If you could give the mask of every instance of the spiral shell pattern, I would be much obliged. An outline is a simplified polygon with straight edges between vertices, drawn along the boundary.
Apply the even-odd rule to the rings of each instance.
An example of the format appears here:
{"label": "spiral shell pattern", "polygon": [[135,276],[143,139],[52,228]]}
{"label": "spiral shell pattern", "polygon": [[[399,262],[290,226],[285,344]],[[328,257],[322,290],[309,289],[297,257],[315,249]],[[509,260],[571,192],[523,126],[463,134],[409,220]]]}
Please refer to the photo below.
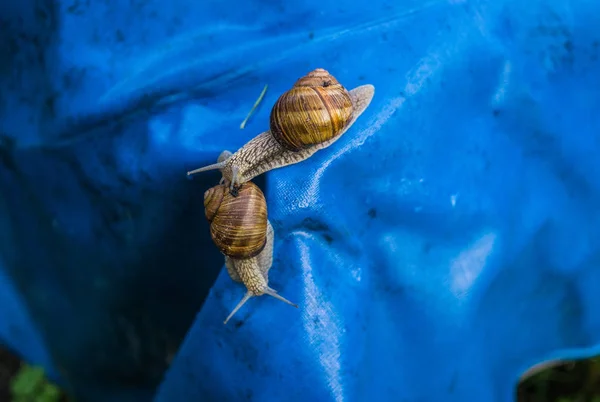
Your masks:
{"label": "spiral shell pattern", "polygon": [[272,135],[283,148],[296,152],[308,147],[333,139],[343,131],[353,118],[353,105],[349,92],[328,72],[323,69],[316,69],[297,80],[293,87],[280,96],[272,108],[270,118],[270,130]]}
{"label": "spiral shell pattern", "polygon": [[267,211],[266,200],[263,193],[258,186],[251,182],[246,182],[238,189],[237,196],[232,195],[225,184],[218,185],[207,190],[204,195],[205,216],[210,223],[210,232],[213,241],[222,253],[232,258],[239,259],[251,258],[259,254],[265,246],[267,238]]}

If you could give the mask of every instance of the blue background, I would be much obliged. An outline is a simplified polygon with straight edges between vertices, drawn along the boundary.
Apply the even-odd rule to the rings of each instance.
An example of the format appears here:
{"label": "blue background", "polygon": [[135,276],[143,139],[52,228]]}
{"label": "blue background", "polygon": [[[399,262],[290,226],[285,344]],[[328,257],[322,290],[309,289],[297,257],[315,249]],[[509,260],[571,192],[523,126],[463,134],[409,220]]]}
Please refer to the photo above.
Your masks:
{"label": "blue background", "polygon": [[[600,352],[600,268],[600,139],[600,7],[596,1],[492,1],[258,0],[229,4],[218,1],[28,1],[0,3],[0,340],[32,362],[42,365],[82,401],[331,401],[510,401],[521,372],[546,359],[583,357]],[[235,150],[267,127],[271,104],[298,78],[316,67],[326,68],[349,89],[368,82],[377,88],[372,105],[340,140],[303,163],[270,172],[255,179],[264,191],[277,238],[269,285],[300,306],[298,311],[270,297],[253,298],[226,327],[221,323],[246,290],[227,276],[203,214],[202,193],[220,179],[217,171],[186,179],[185,171],[214,162],[223,149]],[[261,106],[243,131],[239,126],[266,83],[270,86]]]}

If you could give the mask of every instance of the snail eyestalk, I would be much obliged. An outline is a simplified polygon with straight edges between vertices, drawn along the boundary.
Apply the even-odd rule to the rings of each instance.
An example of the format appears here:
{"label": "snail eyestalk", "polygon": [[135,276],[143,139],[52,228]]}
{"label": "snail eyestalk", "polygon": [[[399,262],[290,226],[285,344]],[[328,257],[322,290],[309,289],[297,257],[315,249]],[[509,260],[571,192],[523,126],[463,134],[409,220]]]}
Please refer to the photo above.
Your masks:
{"label": "snail eyestalk", "polygon": [[232,152],[228,151],[229,150],[226,150],[222,151],[218,158],[217,163],[225,162],[230,157],[232,156]]}
{"label": "snail eyestalk", "polygon": [[277,293],[277,291],[271,288],[264,289],[264,293],[273,297],[296,308],[298,308],[298,304],[293,303]]}
{"label": "snail eyestalk", "polygon": [[255,111],[262,100],[263,99],[269,85],[265,85],[261,93],[248,114],[241,124],[239,129],[244,129],[247,122],[251,116]]}
{"label": "snail eyestalk", "polygon": [[250,298],[254,296],[251,291],[247,291],[243,298],[240,301],[225,320],[224,323],[225,325],[235,314]]}
{"label": "snail eyestalk", "polygon": [[224,162],[220,162],[213,164],[187,172],[188,177],[189,176],[202,172],[213,170],[218,170],[222,169],[227,166],[226,165],[226,161],[222,161]]}
{"label": "snail eyestalk", "polygon": [[[225,325],[249,299],[255,296],[251,291],[247,291],[243,298],[240,301],[225,320],[224,323]],[[264,294],[270,295],[275,298],[296,308],[298,308],[297,304],[291,302],[278,294],[275,290],[271,288],[264,289]]]}

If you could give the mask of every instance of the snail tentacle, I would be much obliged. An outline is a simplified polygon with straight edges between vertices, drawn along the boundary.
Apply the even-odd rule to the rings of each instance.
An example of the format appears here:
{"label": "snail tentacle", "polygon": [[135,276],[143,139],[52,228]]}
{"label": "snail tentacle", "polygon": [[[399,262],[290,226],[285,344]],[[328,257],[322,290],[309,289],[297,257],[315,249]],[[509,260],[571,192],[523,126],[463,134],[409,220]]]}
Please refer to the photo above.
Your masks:
{"label": "snail tentacle", "polygon": [[[234,308],[228,316],[223,323],[226,324],[249,299],[253,297],[258,296],[249,291],[247,291],[243,297]],[[271,296],[292,306],[298,308],[297,304],[291,302],[280,295],[274,289],[267,287],[263,293]]]}
{"label": "snail tentacle", "polygon": [[[217,162],[200,168],[189,171],[187,173],[188,176],[196,174],[202,172],[214,170],[221,170],[225,168],[227,164],[228,158],[229,160],[232,155],[231,151],[225,150],[219,155]],[[222,182],[225,176],[223,176],[220,183]]]}
{"label": "snail tentacle", "polygon": [[[234,270],[238,277],[248,290],[242,299],[231,312],[224,322],[225,325],[230,319],[250,298],[265,295],[269,295],[298,309],[298,305],[281,296],[276,290],[268,286],[266,276],[259,265],[260,257],[259,256],[243,260],[232,260],[233,262]],[[230,276],[235,277],[230,274]]]}
{"label": "snail tentacle", "polygon": [[279,295],[277,291],[269,287],[268,287],[263,290],[264,294],[270,295],[271,296],[279,300],[296,308],[298,308],[298,305],[290,301],[283,297],[284,296]]}
{"label": "snail tentacle", "polygon": [[218,170],[223,169],[226,165],[226,161],[216,163],[200,168],[192,170],[187,172],[188,177],[189,176],[202,172],[213,170]]}
{"label": "snail tentacle", "polygon": [[227,150],[223,150],[225,151],[222,151],[217,160],[218,164],[219,162],[223,162],[230,158],[232,154],[233,153]]}
{"label": "snail tentacle", "polygon": [[235,314],[248,300],[254,296],[251,291],[247,291],[244,296],[224,321],[223,324],[227,324],[227,323]]}

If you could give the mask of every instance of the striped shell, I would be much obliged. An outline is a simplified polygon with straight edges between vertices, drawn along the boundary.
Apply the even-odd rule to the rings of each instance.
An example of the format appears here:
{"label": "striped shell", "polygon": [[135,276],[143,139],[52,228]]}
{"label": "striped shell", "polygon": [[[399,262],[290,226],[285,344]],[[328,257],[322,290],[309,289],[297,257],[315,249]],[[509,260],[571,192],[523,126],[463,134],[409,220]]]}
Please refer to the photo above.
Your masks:
{"label": "striped shell", "polygon": [[210,223],[210,232],[213,241],[222,253],[234,259],[244,259],[251,258],[259,254],[265,246],[267,239],[267,213],[266,200],[263,193],[258,186],[251,182],[246,182],[239,189],[236,197],[231,194],[227,185],[221,184],[207,190],[204,195],[205,216]]}
{"label": "striped shell", "polygon": [[343,131],[352,119],[353,111],[353,105],[349,92],[327,71],[319,68],[314,70],[298,80],[291,89],[281,95],[272,108],[270,118],[270,130],[272,135],[282,147],[294,152],[333,139]]}

